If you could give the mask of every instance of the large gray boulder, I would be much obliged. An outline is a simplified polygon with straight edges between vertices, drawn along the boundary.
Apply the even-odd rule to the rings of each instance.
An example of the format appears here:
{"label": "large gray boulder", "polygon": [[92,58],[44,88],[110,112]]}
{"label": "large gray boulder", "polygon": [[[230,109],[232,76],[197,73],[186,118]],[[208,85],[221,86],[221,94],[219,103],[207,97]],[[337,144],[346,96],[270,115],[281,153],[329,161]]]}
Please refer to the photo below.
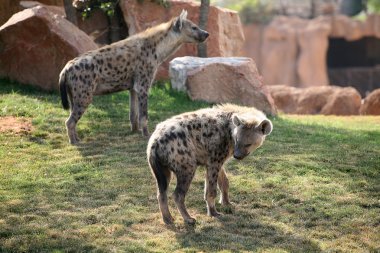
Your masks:
{"label": "large gray boulder", "polygon": [[275,115],[277,112],[274,102],[267,88],[263,83],[262,78],[258,71],[255,63],[251,58],[239,57],[217,57],[209,58],[187,57],[179,57],[171,61],[169,67],[169,73],[173,88],[179,90],[186,91],[192,100],[202,100],[213,103],[224,103],[229,102],[249,106],[253,106],[260,110],[264,111],[266,114]]}

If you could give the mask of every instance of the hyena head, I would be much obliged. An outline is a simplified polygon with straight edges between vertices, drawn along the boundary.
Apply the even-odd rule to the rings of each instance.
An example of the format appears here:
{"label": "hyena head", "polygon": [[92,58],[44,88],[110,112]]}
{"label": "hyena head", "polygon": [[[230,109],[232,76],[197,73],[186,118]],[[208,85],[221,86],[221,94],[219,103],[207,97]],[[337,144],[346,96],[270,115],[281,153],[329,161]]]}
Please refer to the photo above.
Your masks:
{"label": "hyena head", "polygon": [[233,155],[235,159],[242,159],[258,148],[264,143],[265,137],[271,133],[273,127],[271,121],[267,119],[263,119],[259,120],[258,118],[250,119],[245,119],[243,114],[242,116],[237,115],[233,115],[232,121],[235,127],[233,131],[232,136],[234,140],[234,150]]}
{"label": "hyena head", "polygon": [[173,28],[174,32],[179,33],[180,33],[182,37],[184,42],[195,43],[199,43],[203,42],[208,38],[209,34],[207,31],[201,29],[191,21],[187,19],[187,11],[183,10],[182,10],[181,14],[173,20]]}

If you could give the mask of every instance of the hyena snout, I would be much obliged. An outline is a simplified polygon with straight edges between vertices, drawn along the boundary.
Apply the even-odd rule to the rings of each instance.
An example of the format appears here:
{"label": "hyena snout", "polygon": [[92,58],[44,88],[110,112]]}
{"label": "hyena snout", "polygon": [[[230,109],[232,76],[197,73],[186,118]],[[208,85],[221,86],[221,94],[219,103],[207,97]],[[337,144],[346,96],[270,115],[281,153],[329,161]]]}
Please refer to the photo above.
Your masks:
{"label": "hyena snout", "polygon": [[207,41],[205,40],[209,37],[209,33],[207,31],[201,30],[199,31],[201,32],[199,32],[197,40],[200,42],[202,42]]}
{"label": "hyena snout", "polygon": [[246,156],[250,154],[251,153],[247,151],[243,151],[237,148],[234,149],[233,157],[236,159],[241,160],[246,157]]}

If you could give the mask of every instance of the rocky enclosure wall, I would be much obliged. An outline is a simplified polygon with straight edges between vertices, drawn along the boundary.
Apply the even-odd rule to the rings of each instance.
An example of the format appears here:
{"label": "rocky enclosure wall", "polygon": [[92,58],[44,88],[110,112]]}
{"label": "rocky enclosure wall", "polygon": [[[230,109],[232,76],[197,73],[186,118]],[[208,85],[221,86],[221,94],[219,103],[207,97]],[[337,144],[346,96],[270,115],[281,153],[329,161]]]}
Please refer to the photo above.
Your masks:
{"label": "rocky enclosure wall", "polygon": [[321,16],[311,20],[294,17],[288,17],[280,16],[275,18],[269,25],[251,24],[244,27],[244,32],[246,38],[243,55],[253,58],[264,78],[265,83],[270,85],[279,84],[284,84],[299,87],[320,86],[332,84],[328,77],[327,56],[330,38],[342,38],[348,41],[354,41],[366,37],[371,37],[380,38],[380,15],[370,15],[364,22],[352,19],[343,15],[334,15],[332,16]]}

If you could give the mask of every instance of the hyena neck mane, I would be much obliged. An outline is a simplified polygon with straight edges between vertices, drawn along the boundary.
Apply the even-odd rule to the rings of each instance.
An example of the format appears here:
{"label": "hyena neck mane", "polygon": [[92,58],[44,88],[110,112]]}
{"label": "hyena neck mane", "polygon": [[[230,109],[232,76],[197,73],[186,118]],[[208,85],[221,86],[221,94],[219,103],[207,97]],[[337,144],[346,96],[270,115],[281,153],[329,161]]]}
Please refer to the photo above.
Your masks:
{"label": "hyena neck mane", "polygon": [[156,53],[158,62],[161,63],[167,59],[171,55],[177,51],[183,43],[182,37],[180,33],[174,31],[172,28],[175,19],[173,19],[168,22],[164,23],[148,29],[141,34],[141,37],[145,39],[151,43],[155,48]]}
{"label": "hyena neck mane", "polygon": [[215,108],[217,108],[223,112],[226,116],[229,123],[229,127],[230,131],[233,131],[236,127],[233,123],[232,119],[234,115],[238,115],[240,119],[241,118],[245,120],[245,123],[247,127],[258,125],[259,125],[262,120],[266,119],[266,117],[264,113],[252,107],[239,106],[237,105],[226,103],[227,104],[216,105]]}

